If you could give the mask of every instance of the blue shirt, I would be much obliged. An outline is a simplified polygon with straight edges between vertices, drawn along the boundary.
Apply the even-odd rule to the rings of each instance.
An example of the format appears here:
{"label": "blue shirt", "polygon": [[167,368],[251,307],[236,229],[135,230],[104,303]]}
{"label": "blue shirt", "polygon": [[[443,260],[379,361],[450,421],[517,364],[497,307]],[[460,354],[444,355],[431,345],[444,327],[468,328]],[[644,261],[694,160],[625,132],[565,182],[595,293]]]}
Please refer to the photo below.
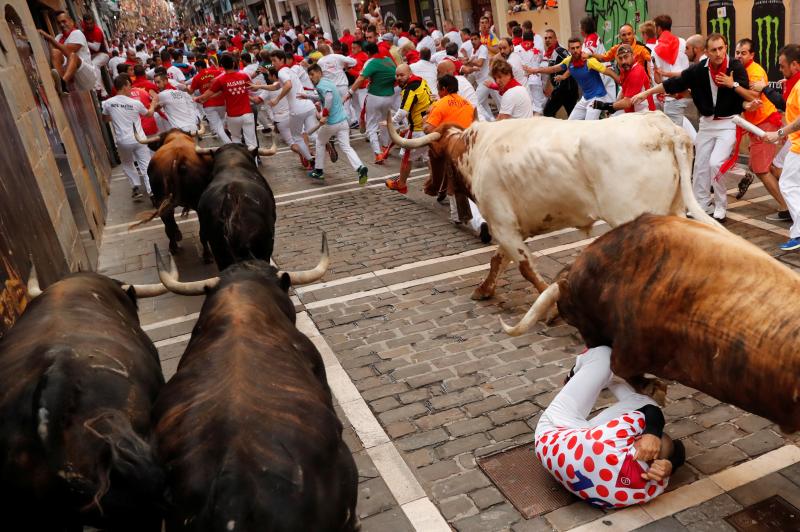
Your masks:
{"label": "blue shirt", "polygon": [[333,125],[347,120],[347,114],[344,108],[341,97],[337,88],[328,78],[321,78],[315,88],[321,100],[322,106],[326,108],[326,95],[331,94],[331,104],[329,108],[328,120],[327,123]]}
{"label": "blue shirt", "polygon": [[600,73],[605,71],[606,67],[595,58],[590,58],[579,66],[574,66],[571,61],[573,56],[569,55],[560,64],[563,70],[569,69],[571,77],[575,79],[581,88],[584,99],[589,100],[606,96],[607,91],[603,83]]}

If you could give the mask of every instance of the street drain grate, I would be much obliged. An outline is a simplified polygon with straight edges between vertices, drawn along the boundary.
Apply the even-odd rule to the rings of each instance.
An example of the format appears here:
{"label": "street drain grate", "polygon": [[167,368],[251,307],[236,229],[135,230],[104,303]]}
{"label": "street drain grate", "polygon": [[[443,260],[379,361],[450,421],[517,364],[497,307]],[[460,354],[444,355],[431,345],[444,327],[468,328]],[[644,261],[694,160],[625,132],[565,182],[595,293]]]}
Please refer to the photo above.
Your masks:
{"label": "street drain grate", "polygon": [[724,519],[739,532],[780,532],[800,530],[800,510],[778,495],[769,498],[748,507]]}
{"label": "street drain grate", "polygon": [[533,442],[503,452],[478,459],[478,465],[503,494],[527,520],[565,506],[576,499],[558,483],[540,463],[536,456]]}

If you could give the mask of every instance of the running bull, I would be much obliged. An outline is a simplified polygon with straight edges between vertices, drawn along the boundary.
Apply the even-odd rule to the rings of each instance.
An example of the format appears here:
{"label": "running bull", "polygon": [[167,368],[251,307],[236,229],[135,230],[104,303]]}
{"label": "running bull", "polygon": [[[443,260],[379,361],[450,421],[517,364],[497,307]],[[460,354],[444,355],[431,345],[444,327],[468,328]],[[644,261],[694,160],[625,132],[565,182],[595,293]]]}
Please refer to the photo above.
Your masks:
{"label": "running bull", "polygon": [[677,381],[777,423],[785,433],[800,430],[800,354],[797,337],[797,310],[792,303],[800,292],[800,276],[749,242],[718,228],[677,217],[644,215],[597,238],[541,295],[516,327],[502,326],[511,335],[521,334],[545,315],[555,302],[562,317],[579,330],[589,348],[601,345],[613,346],[612,371],[636,385],[646,372]]}
{"label": "running bull", "polygon": [[[632,220],[642,213],[685,215],[686,209],[694,217],[710,224],[717,223],[698,206],[692,192],[692,143],[687,134],[661,112],[629,115],[601,121],[566,121],[542,117],[494,122],[476,122],[466,129],[444,123],[431,133],[416,139],[401,138],[388,119],[387,124],[394,143],[408,149],[428,145],[431,173],[424,186],[426,194],[435,195],[444,190],[457,196],[466,195],[476,203],[489,226],[498,248],[491,260],[490,272],[473,294],[473,299],[486,299],[494,295],[498,274],[512,261],[517,263],[522,274],[540,293],[548,287],[533,267],[533,255],[525,244],[525,238],[573,226],[588,231],[596,220],[603,220],[613,227]],[[535,139],[530,144],[520,143],[519,139]]]}
{"label": "running bull", "polygon": [[94,273],[71,274],[41,292],[34,270],[28,284],[30,303],[25,312],[0,343],[0,501],[4,530],[81,531],[84,524],[111,531],[159,532],[163,513],[164,474],[150,447],[152,405],[164,382],[156,349],[139,325],[135,298],[159,295],[168,291],[161,285],[126,285]]}
{"label": "running bull", "polygon": [[252,532],[317,530],[356,531],[357,472],[349,451],[341,437],[342,427],[334,411],[323,362],[313,343],[295,328],[295,311],[287,292],[290,285],[311,282],[323,276],[328,264],[327,243],[323,237],[323,258],[313,271],[295,273],[281,273],[264,260],[241,261],[223,270],[216,279],[179,283],[173,261],[167,271],[156,248],[160,279],[173,292],[186,295],[207,294],[200,315],[175,376],[165,386],[154,409],[159,456],[167,468],[168,496],[175,506],[168,511],[167,531],[225,532],[230,531]]}
{"label": "running bull", "polygon": [[[209,244],[218,268],[221,271],[236,262],[252,259],[270,260],[274,246],[276,215],[275,201],[271,188],[256,167],[254,156],[244,145],[228,144],[215,150],[211,180],[200,198],[197,210],[200,223],[200,239],[205,250]],[[259,155],[272,155],[278,151],[274,143],[270,149],[261,151]]]}

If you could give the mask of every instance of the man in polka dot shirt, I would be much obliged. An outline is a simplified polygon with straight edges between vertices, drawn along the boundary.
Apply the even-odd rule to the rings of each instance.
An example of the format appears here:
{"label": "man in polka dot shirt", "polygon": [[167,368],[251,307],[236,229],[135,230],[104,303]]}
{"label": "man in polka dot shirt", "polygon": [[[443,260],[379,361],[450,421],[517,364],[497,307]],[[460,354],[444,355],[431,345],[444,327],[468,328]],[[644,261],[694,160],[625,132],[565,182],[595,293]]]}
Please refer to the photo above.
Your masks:
{"label": "man in polka dot shirt", "polygon": [[[673,441],[663,433],[664,415],[652,398],[635,392],[628,383],[615,378],[610,369],[611,348],[600,345],[579,355],[571,377],[542,415],[535,431],[535,450],[544,467],[567,489],[593,505],[603,508],[628,506],[649,501],[664,491],[672,472],[684,462],[685,451],[680,441]],[[618,401],[588,420],[587,418],[601,391],[607,386]]]}

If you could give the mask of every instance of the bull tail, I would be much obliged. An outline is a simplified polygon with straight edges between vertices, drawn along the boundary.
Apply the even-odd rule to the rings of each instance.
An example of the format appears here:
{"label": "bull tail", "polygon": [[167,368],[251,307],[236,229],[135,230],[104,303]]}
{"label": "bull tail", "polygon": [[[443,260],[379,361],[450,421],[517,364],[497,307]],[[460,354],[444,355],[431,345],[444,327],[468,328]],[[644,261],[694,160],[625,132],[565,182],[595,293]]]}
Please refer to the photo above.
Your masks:
{"label": "bull tail", "polygon": [[677,136],[673,143],[674,155],[678,164],[679,169],[680,191],[684,206],[691,216],[696,220],[709,225],[721,228],[720,224],[705,212],[695,198],[692,188],[692,171],[693,163],[691,155],[693,148],[689,137],[681,131],[682,134]]}
{"label": "bull tail", "polygon": [[171,194],[163,200],[157,209],[140,213],[137,217],[138,221],[128,226],[128,231],[129,230],[149,222],[155,218],[161,216],[173,207],[172,201],[173,195]]}
{"label": "bull tail", "polygon": [[501,318],[501,324],[505,332],[509,335],[514,336],[518,336],[525,333],[536,322],[546,317],[548,312],[557,302],[560,296],[560,290],[558,282],[554,282],[543,292],[539,296],[523,318],[516,326],[508,326]]}

